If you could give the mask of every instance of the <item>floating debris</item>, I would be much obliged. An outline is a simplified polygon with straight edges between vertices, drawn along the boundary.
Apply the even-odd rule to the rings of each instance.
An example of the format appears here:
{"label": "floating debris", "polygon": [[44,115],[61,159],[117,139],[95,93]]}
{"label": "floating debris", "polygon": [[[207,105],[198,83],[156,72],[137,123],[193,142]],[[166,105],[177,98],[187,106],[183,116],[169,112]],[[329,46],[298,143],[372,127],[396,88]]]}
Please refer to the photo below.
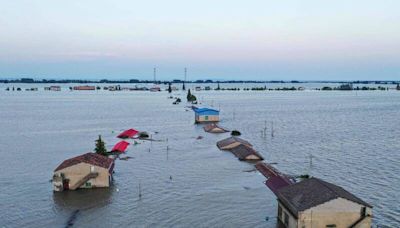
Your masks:
{"label": "floating debris", "polygon": [[245,170],[242,171],[244,172],[256,172],[257,171],[254,167],[253,169]]}
{"label": "floating debris", "polygon": [[120,160],[128,160],[133,158],[134,157],[127,156],[126,157],[122,157],[118,159]]}
{"label": "floating debris", "polygon": [[180,103],[181,101],[181,99],[180,98],[176,98],[176,100],[172,103],[175,105]]}

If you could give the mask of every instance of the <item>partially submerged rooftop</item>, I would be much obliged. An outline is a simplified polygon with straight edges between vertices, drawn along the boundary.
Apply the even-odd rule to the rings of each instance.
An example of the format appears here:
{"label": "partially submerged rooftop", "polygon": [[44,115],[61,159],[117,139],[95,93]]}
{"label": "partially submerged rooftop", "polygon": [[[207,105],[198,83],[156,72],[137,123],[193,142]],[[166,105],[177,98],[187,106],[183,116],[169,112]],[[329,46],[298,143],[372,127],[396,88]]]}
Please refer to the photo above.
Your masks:
{"label": "partially submerged rooftop", "polygon": [[219,111],[214,109],[208,108],[200,108],[193,106],[192,108],[195,113],[198,114],[206,114],[210,115],[210,114],[214,115],[218,115],[219,113]]}
{"label": "partially submerged rooftop", "polygon": [[231,146],[232,148],[241,144],[251,147],[253,146],[247,141],[238,137],[234,136],[227,138],[223,140],[217,142],[217,146],[218,148],[223,150],[230,149]]}
{"label": "partially submerged rooftop", "polygon": [[117,152],[124,153],[129,145],[131,143],[129,143],[125,141],[121,141],[116,144],[115,145],[112,149],[111,152]]}
{"label": "partially submerged rooftop", "polygon": [[203,127],[206,132],[213,133],[224,133],[229,131],[225,129],[214,123],[210,123],[212,124],[208,124]]}
{"label": "partially submerged rooftop", "polygon": [[251,147],[243,144],[239,144],[241,145],[235,147],[229,150],[240,160],[246,160],[259,161],[264,159],[260,154]]}
{"label": "partially submerged rooftop", "polygon": [[114,162],[114,160],[105,156],[90,152],[85,154],[68,159],[64,161],[54,170],[55,172],[69,167],[80,163],[85,163],[96,166],[102,167],[108,169],[111,167]]}
{"label": "partially submerged rooftop", "polygon": [[308,209],[335,199],[339,198],[343,198],[350,201],[372,208],[372,206],[362,200],[341,187],[335,185],[314,177],[304,180],[295,184],[290,185],[282,188],[278,190],[276,194],[279,200],[293,215],[297,216],[298,213],[304,211]]}
{"label": "partially submerged rooftop", "polygon": [[135,129],[129,129],[127,130],[126,130],[118,135],[117,137],[120,138],[124,139],[131,138],[132,138],[140,132]]}

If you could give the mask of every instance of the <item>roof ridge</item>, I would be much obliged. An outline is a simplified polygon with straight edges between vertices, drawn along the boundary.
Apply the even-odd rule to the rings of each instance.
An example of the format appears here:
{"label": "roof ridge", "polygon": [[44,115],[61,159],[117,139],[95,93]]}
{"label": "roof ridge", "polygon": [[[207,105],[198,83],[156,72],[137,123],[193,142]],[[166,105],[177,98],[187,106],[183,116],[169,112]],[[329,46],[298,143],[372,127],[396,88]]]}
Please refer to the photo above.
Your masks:
{"label": "roof ridge", "polygon": [[[355,203],[362,204],[366,204],[367,206],[371,206],[370,205],[355,195],[351,193],[342,187],[325,181],[318,178],[314,178],[316,179],[323,185],[336,195],[337,198],[343,198],[347,200],[351,201]],[[339,188],[343,191],[348,194],[350,194],[351,197],[349,197],[339,193],[336,189],[332,188],[332,186]],[[350,199],[354,197],[356,199]],[[356,202],[359,201],[361,202]]]}
{"label": "roof ridge", "polygon": [[[329,190],[334,193],[336,193],[334,194],[338,197],[341,197],[339,193],[338,195],[338,192],[330,187],[327,182],[324,181],[318,178],[313,177],[317,180],[317,181]],[[344,190],[343,187],[342,189]],[[338,185],[337,187],[339,187]]]}

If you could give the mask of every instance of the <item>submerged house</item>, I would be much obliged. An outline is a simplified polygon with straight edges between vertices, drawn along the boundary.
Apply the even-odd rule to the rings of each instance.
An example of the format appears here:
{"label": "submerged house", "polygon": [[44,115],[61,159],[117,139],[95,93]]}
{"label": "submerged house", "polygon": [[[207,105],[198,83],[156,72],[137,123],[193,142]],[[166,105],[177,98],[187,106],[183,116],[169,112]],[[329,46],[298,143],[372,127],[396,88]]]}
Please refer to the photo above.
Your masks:
{"label": "submerged house", "polygon": [[129,129],[127,130],[126,130],[119,134],[117,137],[123,139],[132,138],[138,134],[140,132],[134,129]]}
{"label": "submerged house", "polygon": [[49,87],[44,87],[44,90],[51,91],[61,91],[61,87],[59,86],[51,86]]}
{"label": "submerged house", "polygon": [[244,161],[244,160],[249,161],[260,161],[264,159],[258,152],[253,149],[251,144],[247,141],[235,136],[233,136],[226,139],[217,142],[217,147],[221,150],[227,150],[234,154],[239,160]]}
{"label": "submerged house", "polygon": [[114,165],[114,160],[105,156],[94,153],[87,153],[82,155],[68,159],[64,161],[54,170],[53,181],[53,185],[54,191],[73,190],[80,188],[109,187],[112,184],[112,176]]}
{"label": "submerged house", "polygon": [[217,147],[222,150],[229,150],[236,147],[240,145],[245,145],[249,147],[252,147],[252,145],[247,141],[238,137],[234,136],[228,138],[217,142]]}
{"label": "submerged house", "polygon": [[229,132],[229,131],[221,127],[214,123],[210,123],[212,124],[208,124],[202,128],[204,128],[204,131],[211,133],[222,133]]}
{"label": "submerged house", "polygon": [[294,178],[282,173],[275,168],[270,164],[262,162],[258,162],[255,166],[256,169],[267,178],[267,181],[265,181],[265,185],[275,194],[282,188],[293,184],[297,182]]}
{"label": "submerged house", "polygon": [[241,161],[247,160],[245,161],[260,161],[265,159],[257,152],[251,147],[243,144],[241,144],[237,146],[229,150]]}
{"label": "submerged house", "polygon": [[115,152],[124,153],[129,145],[131,144],[125,141],[121,141],[116,144],[114,146],[111,151],[111,152]]}
{"label": "submerged house", "polygon": [[278,203],[278,227],[301,228],[324,227],[346,227],[371,228],[372,206],[357,197],[344,189],[340,187],[317,178],[313,177],[294,184],[289,185],[281,188],[276,192]]}
{"label": "submerged house", "polygon": [[90,86],[87,85],[83,86],[75,86],[74,85],[73,90],[94,90],[97,88],[94,86]]}
{"label": "submerged house", "polygon": [[218,122],[219,120],[219,111],[214,109],[206,108],[201,108],[193,107],[193,111],[195,112],[195,123],[214,122]]}

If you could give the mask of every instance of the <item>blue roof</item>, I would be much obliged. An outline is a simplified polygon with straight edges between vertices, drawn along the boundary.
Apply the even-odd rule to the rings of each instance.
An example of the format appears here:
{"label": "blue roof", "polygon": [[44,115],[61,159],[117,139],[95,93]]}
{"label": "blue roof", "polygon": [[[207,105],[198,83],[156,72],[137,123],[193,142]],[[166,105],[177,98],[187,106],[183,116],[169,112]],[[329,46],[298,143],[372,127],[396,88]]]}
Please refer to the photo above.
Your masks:
{"label": "blue roof", "polygon": [[195,108],[193,109],[196,114],[205,115],[219,115],[219,111],[214,109],[204,108]]}

